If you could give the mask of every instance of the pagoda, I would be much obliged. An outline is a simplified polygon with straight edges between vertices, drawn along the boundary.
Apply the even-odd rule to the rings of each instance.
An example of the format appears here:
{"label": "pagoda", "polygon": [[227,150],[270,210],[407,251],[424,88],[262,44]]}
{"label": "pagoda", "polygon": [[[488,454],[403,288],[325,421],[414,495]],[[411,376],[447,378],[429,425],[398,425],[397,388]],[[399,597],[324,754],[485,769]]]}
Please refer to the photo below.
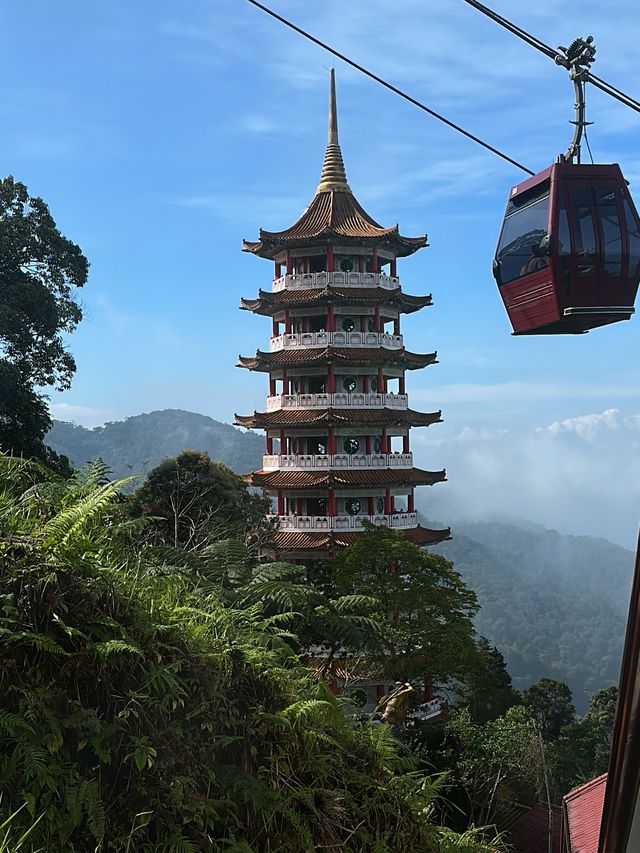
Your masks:
{"label": "pagoda", "polygon": [[431,295],[417,296],[403,293],[397,273],[397,259],[407,257],[428,244],[426,236],[412,238],[401,236],[397,225],[384,229],[367,214],[350,190],[339,144],[334,72],[331,68],[328,141],[319,184],[310,205],[292,226],[281,232],[260,231],[258,242],[243,242],[243,250],[275,263],[272,290],[260,290],[256,299],[242,299],[241,308],[272,319],[272,332],[268,349],[240,359],[238,366],[267,374],[269,383],[265,411],[235,418],[239,426],[266,430],[266,446],[261,469],[245,476],[250,485],[260,487],[272,500],[273,520],[277,522],[272,546],[276,556],[294,560],[325,558],[356,541],[368,522],[393,528],[418,545],[433,544],[449,537],[450,530],[430,530],[419,525],[413,496],[416,487],[444,481],[446,472],[415,469],[410,446],[410,428],[441,422],[441,412],[422,413],[409,408],[405,384],[406,372],[436,364],[437,352],[419,354],[406,349],[401,331],[401,316],[431,305]]}

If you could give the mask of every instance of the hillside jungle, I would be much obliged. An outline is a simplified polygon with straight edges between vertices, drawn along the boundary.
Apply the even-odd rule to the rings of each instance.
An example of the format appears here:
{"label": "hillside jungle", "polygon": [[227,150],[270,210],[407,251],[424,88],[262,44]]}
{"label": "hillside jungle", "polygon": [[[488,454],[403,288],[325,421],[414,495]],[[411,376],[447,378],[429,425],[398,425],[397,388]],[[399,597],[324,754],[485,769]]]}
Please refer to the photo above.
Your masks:
{"label": "hillside jungle", "polygon": [[[79,247],[60,234],[45,203],[9,177],[0,182],[0,584],[0,851],[305,851],[315,849],[368,850],[481,851],[509,849],[502,829],[514,804],[532,805],[544,799],[546,775],[554,802],[576,784],[605,770],[616,695],[613,686],[593,691],[584,715],[577,717],[570,686],[546,674],[522,690],[515,689],[500,648],[477,633],[478,597],[446,557],[417,548],[387,529],[369,528],[359,543],[332,560],[307,566],[257,560],[271,533],[262,496],[249,493],[234,471],[202,451],[184,451],[153,466],[142,480],[117,479],[101,459],[77,468],[44,442],[52,423],[42,387],[68,388],[76,366],[63,341],[82,317],[74,292],[87,281],[88,263]],[[432,688],[444,711],[435,723],[421,723],[407,712],[362,715],[348,689],[338,696],[330,689],[338,662],[354,682],[365,672],[410,685],[416,698]]]}

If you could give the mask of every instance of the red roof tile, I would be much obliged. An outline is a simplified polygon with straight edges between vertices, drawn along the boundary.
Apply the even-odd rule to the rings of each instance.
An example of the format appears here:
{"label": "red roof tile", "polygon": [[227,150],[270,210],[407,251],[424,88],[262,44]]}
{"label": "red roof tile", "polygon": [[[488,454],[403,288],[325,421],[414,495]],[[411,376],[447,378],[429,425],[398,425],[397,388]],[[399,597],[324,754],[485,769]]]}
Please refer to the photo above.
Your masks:
{"label": "red roof tile", "polygon": [[565,830],[567,838],[569,853],[598,853],[598,845],[607,776],[607,773],[573,790],[563,798],[565,817]]}

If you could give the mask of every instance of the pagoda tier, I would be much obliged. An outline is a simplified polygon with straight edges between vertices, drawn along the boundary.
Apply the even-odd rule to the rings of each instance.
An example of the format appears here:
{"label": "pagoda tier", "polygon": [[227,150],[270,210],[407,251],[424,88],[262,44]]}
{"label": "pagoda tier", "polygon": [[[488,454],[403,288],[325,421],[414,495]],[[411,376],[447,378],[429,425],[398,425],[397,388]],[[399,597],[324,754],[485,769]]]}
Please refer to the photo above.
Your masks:
{"label": "pagoda tier", "polygon": [[[399,313],[412,313],[432,304],[432,295],[414,296],[403,293],[399,286],[393,290],[380,287],[370,287],[353,284],[349,286],[327,286],[316,289],[287,289],[270,292],[259,290],[258,299],[241,299],[241,308],[257,314],[272,316],[285,309],[300,308],[309,308],[316,305],[355,303],[362,307],[384,305],[394,308]],[[305,275],[321,275],[312,273],[306,274],[302,273],[298,276],[285,276],[284,278],[298,279]]]}
{"label": "pagoda tier", "polygon": [[279,232],[261,230],[258,242],[244,242],[243,250],[274,261],[273,291],[260,290],[257,299],[242,299],[241,308],[271,318],[271,336],[268,349],[251,356],[240,356],[238,366],[269,375],[266,411],[236,417],[237,425],[266,430],[262,469],[245,475],[246,483],[263,489],[272,502],[271,519],[276,523],[272,550],[287,559],[324,558],[353,543],[369,524],[388,526],[421,546],[448,539],[450,530],[429,530],[418,525],[414,488],[445,481],[445,472],[414,469],[410,443],[410,428],[441,422],[441,412],[423,413],[409,409],[404,374],[437,363],[437,353],[418,354],[406,349],[400,327],[401,317],[431,305],[431,297],[403,294],[397,274],[397,258],[405,257],[427,245],[426,237],[401,237],[397,226],[383,228],[364,211],[349,188],[338,140],[334,74],[332,70],[329,118],[329,137],[319,187],[306,212],[289,228]]}
{"label": "pagoda tier", "polygon": [[331,408],[321,409],[299,409],[284,409],[245,416],[236,415],[234,423],[245,428],[257,428],[266,429],[292,426],[301,427],[312,427],[336,425],[399,426],[426,426],[442,422],[441,412],[421,413],[409,409],[397,410],[388,408],[359,410]]}
{"label": "pagoda tier", "polygon": [[409,352],[404,349],[392,350],[384,348],[358,348],[328,347],[317,349],[302,348],[269,352],[257,351],[255,356],[244,357],[240,355],[237,366],[256,371],[269,372],[277,368],[314,365],[344,364],[351,367],[386,366],[394,366],[403,367],[410,370],[422,368],[437,362],[437,353],[419,354]]}

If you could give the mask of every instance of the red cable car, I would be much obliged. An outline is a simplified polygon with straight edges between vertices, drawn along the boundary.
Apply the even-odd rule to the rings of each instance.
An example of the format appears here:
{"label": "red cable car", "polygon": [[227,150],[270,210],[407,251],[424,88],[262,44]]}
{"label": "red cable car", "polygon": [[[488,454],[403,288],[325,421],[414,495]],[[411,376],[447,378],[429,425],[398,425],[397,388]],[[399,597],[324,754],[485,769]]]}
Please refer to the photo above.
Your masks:
{"label": "red cable car", "polygon": [[576,133],[568,151],[557,163],[512,188],[493,265],[494,274],[515,334],[575,334],[632,317],[640,277],[640,221],[619,165],[587,165],[579,163],[580,139],[586,123],[584,115],[584,83],[595,51],[590,40],[577,39],[558,61],[568,66],[576,88]]}

